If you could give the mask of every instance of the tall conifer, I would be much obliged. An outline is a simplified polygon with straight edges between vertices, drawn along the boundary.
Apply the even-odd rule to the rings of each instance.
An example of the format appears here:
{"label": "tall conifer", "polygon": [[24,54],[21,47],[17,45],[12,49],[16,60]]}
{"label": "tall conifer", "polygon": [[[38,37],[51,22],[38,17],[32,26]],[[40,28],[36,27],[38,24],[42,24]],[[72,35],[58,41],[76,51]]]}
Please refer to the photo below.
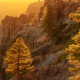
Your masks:
{"label": "tall conifer", "polygon": [[27,71],[30,70],[34,68],[34,66],[31,66],[32,62],[34,62],[30,59],[31,57],[31,53],[30,53],[28,48],[25,44],[22,38],[20,36],[17,40],[16,38],[16,43],[13,43],[15,44],[11,47],[13,48],[8,49],[10,50],[6,52],[7,56],[8,57],[4,58],[5,65],[6,63],[8,66],[7,70],[6,68],[6,73],[15,74],[17,74],[18,76],[18,80],[19,80],[19,75],[21,73],[25,71],[23,70]]}
{"label": "tall conifer", "polygon": [[[74,68],[69,68],[69,71],[76,74],[76,76],[73,76],[68,79],[71,80],[80,80],[80,29],[77,35],[76,33],[76,36],[73,38],[72,38],[75,42],[77,44],[73,44],[69,46],[70,47],[65,49],[65,53],[69,54],[68,58],[70,63],[74,65]],[[68,16],[71,18],[73,18],[74,21],[79,23],[80,21],[80,6],[79,8],[78,6],[77,11],[76,13],[72,13]]]}
{"label": "tall conifer", "polygon": [[49,37],[52,38],[52,30],[54,26],[54,15],[52,7],[53,6],[49,3],[48,2],[46,14],[44,16],[41,23],[40,27],[43,27],[45,29],[41,32],[43,33],[44,32],[46,32]]}
{"label": "tall conifer", "polygon": [[69,71],[76,74],[75,78],[74,76],[69,78],[69,80],[79,80],[80,78],[80,30],[77,35],[73,38],[71,39],[75,40],[75,43],[77,44],[73,44],[69,46],[70,47],[65,49],[65,53],[69,54],[68,58],[70,63],[74,65],[74,68],[69,68]]}

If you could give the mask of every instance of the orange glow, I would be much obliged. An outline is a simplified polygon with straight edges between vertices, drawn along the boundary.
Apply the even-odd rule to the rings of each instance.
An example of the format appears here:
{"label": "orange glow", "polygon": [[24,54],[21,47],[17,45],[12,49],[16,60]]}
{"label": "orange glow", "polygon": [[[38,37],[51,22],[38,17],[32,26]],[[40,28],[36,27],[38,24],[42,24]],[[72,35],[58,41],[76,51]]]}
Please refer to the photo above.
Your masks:
{"label": "orange glow", "polygon": [[2,18],[3,20],[6,15],[13,16],[15,16],[19,17],[22,13],[26,14],[27,8],[29,4],[35,2],[39,0],[0,0],[0,20],[1,22]]}

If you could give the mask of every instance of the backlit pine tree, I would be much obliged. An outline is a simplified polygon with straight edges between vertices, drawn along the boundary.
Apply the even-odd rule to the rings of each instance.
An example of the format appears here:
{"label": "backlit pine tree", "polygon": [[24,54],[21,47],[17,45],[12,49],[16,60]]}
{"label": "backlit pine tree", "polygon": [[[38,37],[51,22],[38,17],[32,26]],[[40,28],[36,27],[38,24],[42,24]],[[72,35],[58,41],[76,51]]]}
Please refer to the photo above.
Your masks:
{"label": "backlit pine tree", "polygon": [[28,48],[25,44],[22,38],[20,36],[17,40],[16,38],[16,43],[13,44],[12,48],[8,49],[10,50],[6,52],[7,56],[8,57],[4,58],[5,65],[6,63],[8,66],[7,70],[6,68],[6,73],[13,74],[17,74],[18,78],[18,80],[20,80],[19,75],[19,74],[25,72],[23,71],[28,71],[34,68],[34,66],[31,66],[32,62],[34,62],[30,59],[31,57],[31,53],[30,53]]}
{"label": "backlit pine tree", "polygon": [[34,18],[30,20],[32,21],[30,22],[31,26],[34,26],[35,24],[35,19]]}
{"label": "backlit pine tree", "polygon": [[[69,78],[69,80],[80,80],[80,29],[77,35],[76,33],[76,36],[73,38],[72,39],[74,40],[76,44],[73,44],[69,46],[70,47],[65,49],[65,53],[69,54],[68,58],[70,63],[76,66],[73,68],[69,68],[69,71],[75,74],[77,74],[74,78],[74,76]],[[80,6],[79,8],[78,6],[77,11],[76,13],[72,13],[68,16],[71,18],[73,18],[74,21],[79,23],[80,21]]]}
{"label": "backlit pine tree", "polygon": [[77,11],[78,12],[69,14],[69,17],[72,18],[74,19],[72,20],[79,23],[80,21],[80,6],[79,8],[78,6]]}
{"label": "backlit pine tree", "polygon": [[52,7],[53,6],[49,3],[48,2],[47,9],[46,13],[41,20],[41,22],[40,27],[44,28],[42,32],[42,33],[46,32],[47,33],[47,37],[48,35],[51,39],[52,37],[52,30],[55,25],[54,24],[54,15]]}
{"label": "backlit pine tree", "polygon": [[65,49],[65,53],[69,54],[68,58],[70,63],[76,66],[73,68],[69,68],[69,71],[75,74],[77,74],[74,78],[74,76],[69,78],[69,80],[80,80],[80,29],[78,33],[74,38],[71,39],[75,40],[75,43],[77,44],[73,44],[69,46],[70,47]]}

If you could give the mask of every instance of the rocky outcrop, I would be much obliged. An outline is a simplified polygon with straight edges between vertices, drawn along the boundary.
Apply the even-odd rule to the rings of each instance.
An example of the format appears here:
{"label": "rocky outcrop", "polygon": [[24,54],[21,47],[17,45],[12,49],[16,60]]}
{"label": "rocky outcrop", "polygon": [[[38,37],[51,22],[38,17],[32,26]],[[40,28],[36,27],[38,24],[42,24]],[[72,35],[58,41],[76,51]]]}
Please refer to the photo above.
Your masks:
{"label": "rocky outcrop", "polygon": [[[39,33],[43,30],[39,28],[38,25],[33,27],[25,24],[18,26],[14,34],[15,35],[11,35],[10,38],[9,38],[5,36],[2,41],[2,44],[0,48],[0,54],[1,54],[4,56],[0,58],[2,59],[1,63],[2,62],[1,70],[5,69],[6,64],[5,66],[4,61],[4,59],[3,61],[5,54],[6,56],[6,51],[9,50],[9,49],[14,43],[18,37],[22,37],[24,40],[24,41],[30,50],[30,52],[34,50],[37,50],[37,52],[33,53],[35,52],[32,53],[33,57],[36,53],[38,56],[40,52],[37,48],[41,46],[41,45],[44,40],[46,34],[43,35]],[[49,52],[50,47],[47,48],[49,48],[46,52],[46,49],[43,49],[41,52],[45,53],[43,52],[45,51],[46,54],[48,50]],[[2,76],[4,74],[3,72]],[[42,46],[40,49],[41,50]],[[47,46],[46,44],[45,46]]]}
{"label": "rocky outcrop", "polygon": [[38,25],[34,26],[35,27],[29,26],[28,27],[25,23],[25,25],[22,25],[18,26],[14,34],[14,35],[11,36],[11,40],[9,41],[13,41],[9,43],[14,43],[15,41],[18,37],[22,37],[24,40],[24,41],[28,47],[29,47],[30,51],[39,47],[40,46],[41,46],[42,41],[43,43],[43,39],[44,39],[46,34],[41,35],[40,32],[43,30],[39,28]]}
{"label": "rocky outcrop", "polygon": [[[32,75],[28,78],[27,77],[25,74],[25,79],[27,80],[68,80],[69,76],[70,78],[70,73],[68,69],[69,68],[73,66],[69,64],[68,61],[64,61],[63,63],[60,63],[56,65],[50,66],[46,66],[42,67],[39,69],[35,70],[33,74],[30,74]],[[26,78],[27,78],[27,79],[26,79]]]}
{"label": "rocky outcrop", "polygon": [[40,2],[35,2],[29,5],[27,9],[26,14],[28,17],[28,21],[32,21],[30,20],[34,17],[35,13],[39,11],[41,6],[43,6],[44,2],[42,1],[38,1]]}
{"label": "rocky outcrop", "polygon": [[16,29],[19,25],[24,24],[27,22],[27,16],[23,14],[21,14],[19,18],[17,17],[12,17],[7,15],[1,22],[2,30],[3,34],[6,35],[12,35]]}
{"label": "rocky outcrop", "polygon": [[[15,31],[14,34],[9,37],[10,36],[4,36],[1,43],[3,44],[1,44],[1,48],[2,48],[4,49],[2,49],[4,52],[3,51],[4,55],[6,51],[11,47],[18,37],[22,37],[24,40],[24,41],[29,48],[30,50],[31,51],[35,49],[36,49],[41,46],[43,41],[44,41],[46,34],[46,33],[42,35],[43,34],[40,34],[42,30],[42,29],[38,27],[39,24],[33,27],[29,25],[25,24],[21,24],[23,25],[18,26]],[[4,48],[2,47],[6,47]]]}
{"label": "rocky outcrop", "polygon": [[[44,42],[46,34],[40,34],[43,29],[39,28],[39,22],[37,22],[37,24],[33,27],[24,23],[28,22],[27,21],[26,15],[24,15],[22,14],[19,18],[15,17],[6,16],[4,20],[3,19],[1,23],[2,25],[2,31],[4,36],[3,36],[0,49],[0,53],[3,54],[2,61],[1,65],[2,64],[3,65],[1,69],[2,69],[3,73],[4,75],[4,71],[3,69],[5,66],[3,63],[3,59],[7,50],[9,50],[10,46],[11,47],[18,37],[22,37],[24,40],[24,41],[30,50],[30,51],[32,54],[33,59],[35,56],[39,55],[40,52],[40,50],[43,56],[49,52],[51,48],[52,44],[50,41],[49,43],[42,45],[43,41]],[[28,80],[38,80],[36,79],[41,80],[63,80],[67,77],[68,77],[69,74],[68,69],[69,65],[68,67],[69,64],[67,64],[63,63],[60,67],[60,63],[59,65],[44,67],[38,70],[38,72],[31,76]],[[49,0],[51,3],[53,7],[54,13],[55,19],[56,17],[55,23],[57,20],[57,23],[62,20],[65,22],[67,21],[67,23],[69,22],[70,18],[68,17],[69,13],[74,12],[75,12],[78,5],[77,3],[69,2],[64,2],[60,0]],[[44,8],[47,4],[47,2],[45,2],[44,6],[41,8],[40,9],[39,18],[42,17],[42,12]],[[33,14],[32,11],[31,13]],[[63,72],[62,74],[60,73]],[[65,73],[66,75],[63,74]],[[40,78],[39,76],[40,73]],[[59,75],[58,77],[56,76]],[[33,77],[36,76],[38,77]],[[1,32],[0,34],[2,34]],[[64,68],[63,66],[64,64]],[[59,74],[58,72],[59,70]]]}
{"label": "rocky outcrop", "polygon": [[1,45],[3,34],[2,30],[2,26],[0,24],[0,45]]}
{"label": "rocky outcrop", "polygon": [[[68,68],[73,67],[73,65],[69,64],[69,62],[67,60],[63,62],[56,65],[48,66],[43,66],[38,69],[36,69],[36,68],[31,71],[28,73],[24,75],[20,75],[20,79],[29,80],[68,80],[68,78],[72,75],[69,71]],[[17,75],[16,75],[12,77],[12,80],[17,80]]]}
{"label": "rocky outcrop", "polygon": [[68,2],[67,0],[67,2],[60,0],[45,0],[45,2],[44,6],[40,9],[39,18],[37,19],[40,19],[41,18],[43,14],[42,13],[45,7],[48,3],[49,2],[52,4],[54,15],[55,22],[58,22],[63,21],[63,22],[67,20],[68,18],[69,20],[69,15],[70,13],[74,13],[77,9],[77,7],[80,5],[78,3],[74,2]]}

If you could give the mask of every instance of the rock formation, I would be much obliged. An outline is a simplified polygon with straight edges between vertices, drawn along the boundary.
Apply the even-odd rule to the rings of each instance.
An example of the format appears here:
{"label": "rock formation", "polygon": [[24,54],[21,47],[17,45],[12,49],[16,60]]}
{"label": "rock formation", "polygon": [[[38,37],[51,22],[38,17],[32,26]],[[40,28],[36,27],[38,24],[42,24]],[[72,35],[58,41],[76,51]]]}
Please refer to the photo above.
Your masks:
{"label": "rock formation", "polygon": [[2,26],[0,24],[0,45],[1,45],[3,34],[2,30]]}
{"label": "rock formation", "polygon": [[38,19],[39,21],[43,14],[44,13],[42,13],[44,9],[48,3],[49,1],[51,3],[53,7],[54,15],[55,22],[64,21],[69,19],[69,13],[74,13],[79,5],[80,4],[78,4],[74,2],[67,2],[60,0],[45,0],[44,4],[45,3],[43,6],[43,7],[40,8],[40,10]]}
{"label": "rock formation", "polygon": [[[68,80],[69,77],[70,77],[70,73],[69,71],[68,68],[72,67],[73,66],[68,63],[68,61],[65,61],[63,63],[60,63],[56,65],[53,65],[53,66],[44,66],[39,69],[37,69],[34,71],[29,78],[27,78],[27,75],[24,75],[24,77],[26,80]],[[26,78],[27,78],[27,79]]]}
{"label": "rock formation", "polygon": [[[41,44],[43,43],[45,39],[46,33],[42,35],[42,34],[39,33],[43,30],[40,28],[39,27],[39,23],[41,22],[37,22],[37,23],[34,27],[30,27],[32,26],[26,24],[27,20],[27,19],[26,15],[22,14],[19,18],[15,17],[6,16],[5,19],[2,20],[0,30],[1,28],[0,32],[1,30],[3,31],[1,32],[0,33],[0,38],[2,38],[1,43],[2,43],[0,49],[0,55],[1,53],[3,57],[0,56],[0,57],[2,61],[1,65],[2,64],[3,65],[3,59],[7,50],[9,50],[9,49],[13,44],[15,42],[16,38],[21,37],[25,40],[24,41],[29,48],[33,58],[38,55],[39,55],[40,51],[44,54],[43,55],[47,54],[51,48],[52,44],[53,43],[49,42],[43,45]],[[55,19],[56,17],[55,22],[57,23],[61,21],[69,23],[70,22],[70,18],[68,17],[69,13],[74,12],[75,12],[77,8],[79,5],[79,4],[72,2],[64,2],[60,0],[49,0],[51,3],[53,7],[54,15]],[[64,78],[60,77],[63,75],[59,74],[59,77],[58,78],[54,77],[53,79],[54,74],[55,75],[56,77],[59,69],[60,73],[62,72],[64,68],[64,72],[62,74],[66,73],[65,72],[65,70],[68,71],[67,68],[68,68],[68,65],[63,68],[62,69],[63,65],[62,64],[60,68],[60,65],[58,66],[50,66],[51,69],[48,68],[50,67],[46,67],[46,70],[45,67],[40,69],[40,70],[44,70],[43,72],[39,71],[39,72],[38,71],[36,76],[36,73],[32,76],[31,77],[29,80],[44,80],[45,77],[47,79],[45,80],[52,80],[50,79],[59,80],[59,79],[60,78],[61,78],[60,80],[64,80]],[[41,7],[39,5],[40,11],[39,16],[39,20],[41,18],[43,14],[42,13],[44,9],[48,2],[48,0],[45,0],[45,2],[44,6],[40,8]],[[27,13],[29,12],[29,15],[32,15],[33,13],[29,11],[29,9]],[[49,77],[52,72],[51,73],[52,69],[54,73],[53,72],[53,76],[52,74],[51,77]],[[4,75],[4,72],[3,68],[5,65],[3,67],[2,65],[1,69],[3,72]],[[49,72],[49,74],[47,78],[45,76],[47,75],[47,72]],[[36,6],[34,7],[34,5],[32,8],[31,6],[31,10],[32,12],[33,7],[35,8]],[[42,77],[43,78],[39,77],[39,73],[40,73]],[[68,76],[69,71],[65,74]],[[36,77],[36,78],[34,77],[35,75]],[[44,75],[42,74],[45,73]],[[2,35],[3,33],[3,37]],[[64,64],[65,66],[65,63]],[[57,67],[57,70],[56,68]],[[55,69],[55,72],[54,70]],[[35,79],[32,79],[33,78]]]}
{"label": "rock formation", "polygon": [[42,1],[38,1],[40,2],[36,2],[29,5],[27,9],[26,14],[28,17],[28,21],[32,21],[31,20],[34,16],[37,11],[39,11],[41,6],[43,6],[44,2]]}
{"label": "rock formation", "polygon": [[26,24],[27,22],[27,16],[23,14],[21,14],[19,18],[17,17],[12,17],[7,15],[7,16],[4,17],[6,18],[1,21],[2,31],[4,35],[12,35],[18,26],[22,24]]}

